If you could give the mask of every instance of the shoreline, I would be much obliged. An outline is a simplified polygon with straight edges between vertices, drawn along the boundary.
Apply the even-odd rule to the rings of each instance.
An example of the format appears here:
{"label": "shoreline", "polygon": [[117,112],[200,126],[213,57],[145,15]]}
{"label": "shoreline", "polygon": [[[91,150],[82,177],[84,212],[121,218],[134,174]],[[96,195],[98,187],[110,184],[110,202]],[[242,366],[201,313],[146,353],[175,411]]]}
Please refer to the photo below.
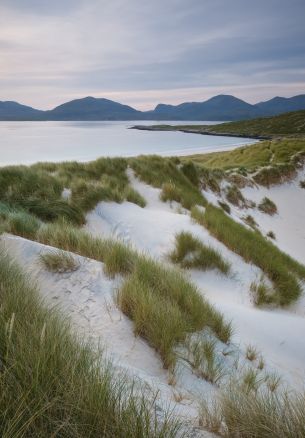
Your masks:
{"label": "shoreline", "polygon": [[162,125],[154,125],[150,126],[144,125],[135,125],[127,129],[132,129],[150,131],[170,131],[188,133],[204,135],[216,136],[227,137],[232,137],[249,139],[262,140],[270,140],[274,137],[270,136],[250,135],[234,133],[219,133],[215,131],[201,131],[192,129],[182,128],[175,129],[175,125],[170,125],[166,126]]}

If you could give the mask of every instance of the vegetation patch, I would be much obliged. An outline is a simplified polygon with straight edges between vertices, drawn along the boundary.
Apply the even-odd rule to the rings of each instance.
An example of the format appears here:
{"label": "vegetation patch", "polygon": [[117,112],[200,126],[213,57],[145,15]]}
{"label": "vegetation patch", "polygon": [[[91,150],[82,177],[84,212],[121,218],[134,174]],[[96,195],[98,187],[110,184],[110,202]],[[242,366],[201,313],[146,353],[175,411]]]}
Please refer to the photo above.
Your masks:
{"label": "vegetation patch", "polygon": [[231,173],[228,177],[228,179],[232,184],[236,186],[240,189],[244,188],[248,186],[253,186],[253,182],[251,181],[246,177],[240,174],[236,173]]}
{"label": "vegetation patch", "polygon": [[175,126],[163,125],[163,129],[170,128],[173,130],[180,130],[203,133],[208,133],[228,135],[239,135],[251,137],[269,137],[302,136],[305,134],[305,124],[304,126],[305,113],[304,109],[299,111],[287,112],[286,113],[270,117],[256,118],[255,119],[232,122],[223,123],[215,125],[177,125]]}
{"label": "vegetation patch", "polygon": [[[0,169],[0,202],[15,211],[27,212],[43,221],[51,222],[64,219],[76,225],[82,225],[85,221],[85,214],[96,206],[99,201],[107,201],[122,202],[126,200],[144,207],[145,201],[142,196],[131,187],[126,173],[127,161],[120,158],[102,158],[88,163],[67,162],[61,163],[39,163],[32,166],[8,166]],[[63,199],[62,194],[64,188],[71,190],[71,196],[67,199]]]}
{"label": "vegetation patch", "polygon": [[268,237],[274,240],[276,239],[275,233],[273,231],[269,231],[266,235]]}
{"label": "vegetation patch", "polygon": [[299,182],[299,186],[304,189],[305,189],[305,180],[302,180]]}
{"label": "vegetation patch", "polygon": [[200,294],[196,287],[186,279],[179,271],[163,268],[160,264],[149,258],[139,254],[135,251],[116,241],[99,239],[66,223],[44,225],[37,234],[37,241],[68,251],[103,262],[107,273],[111,278],[118,273],[126,277],[117,297],[118,303],[122,311],[134,321],[136,333],[144,337],[160,354],[166,367],[173,366],[176,360],[175,349],[178,343],[183,341],[188,333],[208,327],[224,342],[228,342],[231,335],[231,325],[225,322],[222,314],[216,311]]}
{"label": "vegetation patch", "polygon": [[265,297],[268,302],[272,301],[277,304],[282,305],[287,305],[298,298],[301,293],[301,288],[298,280],[305,279],[305,267],[286,254],[281,251],[271,242],[266,240],[260,233],[248,229],[233,220],[228,216],[224,214],[222,210],[209,204],[206,208],[204,213],[195,207],[191,210],[192,217],[199,223],[207,228],[215,237],[226,245],[230,249],[244,258],[246,262],[250,262],[261,268],[262,271],[267,275],[274,285],[273,295],[266,297],[261,294],[260,301],[262,303]]}
{"label": "vegetation patch", "polygon": [[219,201],[218,199],[218,203],[221,208],[227,213],[230,214],[231,210],[230,206],[226,203],[222,201]]}
{"label": "vegetation patch", "polygon": [[266,197],[265,196],[258,206],[259,210],[263,212],[272,216],[277,213],[277,207],[275,203],[273,201]]}
{"label": "vegetation patch", "polygon": [[253,361],[257,359],[258,355],[258,351],[257,350],[254,346],[250,345],[248,345],[246,349],[246,357],[249,361]]}
{"label": "vegetation patch", "polygon": [[252,228],[255,229],[257,226],[257,224],[253,217],[250,215],[248,215],[243,218],[244,222]]}
{"label": "vegetation patch", "polygon": [[1,252],[0,259],[0,279],[1,301],[0,326],[1,363],[0,384],[1,389],[0,408],[0,435],[4,437],[39,437],[54,436],[77,437],[96,437],[100,436],[117,437],[157,437],[161,438],[177,436],[179,426],[166,415],[163,421],[158,421],[152,402],[144,398],[140,387],[135,391],[133,383],[122,377],[114,376],[112,369],[99,352],[93,352],[88,344],[72,335],[67,319],[54,310],[44,307],[35,289],[31,286],[30,282],[12,262]]}
{"label": "vegetation patch", "polygon": [[39,220],[34,216],[27,212],[22,210],[8,210],[4,215],[4,212],[2,216],[3,222],[3,231],[9,232],[13,234],[28,238],[34,238],[41,224]]}
{"label": "vegetation patch", "polygon": [[177,263],[184,268],[197,268],[202,270],[217,269],[227,275],[230,269],[230,264],[224,260],[220,253],[211,247],[204,244],[199,239],[194,237],[190,232],[180,232],[176,237],[175,248],[170,255],[170,258],[173,263]]}
{"label": "vegetation patch", "polygon": [[250,292],[252,296],[253,300],[253,302],[256,306],[260,306],[266,304],[272,304],[274,301],[273,292],[272,288],[268,287],[265,283],[266,282],[262,281],[258,283],[252,282],[250,286]]}
{"label": "vegetation patch", "polygon": [[255,437],[264,438],[288,438],[303,437],[305,434],[305,426],[303,421],[305,414],[305,395],[293,393],[288,394],[284,392],[279,394],[266,389],[250,391],[245,391],[244,385],[230,384],[227,389],[223,391],[217,401],[212,405],[205,402],[201,411],[201,424],[213,432],[225,437],[234,437],[251,438]]}
{"label": "vegetation patch", "polygon": [[290,164],[282,164],[280,165],[264,167],[257,172],[253,177],[256,183],[266,187],[270,187],[270,186],[283,183],[292,180],[296,175],[296,170],[294,165]]}
{"label": "vegetation patch", "polygon": [[221,180],[224,176],[224,172],[218,169],[209,169],[205,167],[198,167],[197,165],[197,172],[200,176],[200,185],[203,190],[208,190],[208,189],[218,194],[220,194],[220,184],[219,184]]}
{"label": "vegetation patch", "polygon": [[244,207],[246,203],[246,201],[238,187],[235,185],[231,185],[226,188],[226,199],[232,204],[239,207]]}
{"label": "vegetation patch", "polygon": [[226,372],[223,362],[222,358],[220,358],[217,352],[216,345],[216,340],[207,336],[198,338],[190,339],[187,346],[188,352],[187,362],[191,365],[197,376],[213,384],[218,384],[223,377],[225,376]]}
{"label": "vegetation patch", "polygon": [[225,323],[221,314],[216,311],[210,304],[201,297],[196,287],[188,281],[184,277],[179,271],[166,269],[156,262],[150,259],[141,257],[137,263],[133,272],[127,279],[118,293],[117,301],[122,311],[134,321],[136,333],[142,336],[159,352],[166,367],[174,367],[176,359],[175,350],[179,343],[184,342],[188,334],[209,326],[223,342],[228,342],[231,335],[231,325]]}
{"label": "vegetation patch", "polygon": [[179,168],[179,161],[171,158],[164,158],[157,156],[142,156],[128,160],[137,177],[146,182],[146,183],[158,188],[162,188],[161,199],[165,201],[169,200],[173,200],[180,203],[184,208],[189,209],[194,205],[206,205],[206,201],[198,189],[194,184],[195,178],[191,176],[192,172],[192,168]]}
{"label": "vegetation patch", "polygon": [[54,251],[42,254],[41,254],[39,258],[42,264],[48,271],[58,273],[73,272],[79,268],[79,264],[75,257],[71,254],[63,251]]}
{"label": "vegetation patch", "polygon": [[[293,175],[292,170],[299,166],[302,161],[302,158],[305,152],[305,138],[283,138],[269,141],[263,141],[250,145],[240,147],[230,151],[222,152],[217,152],[206,154],[201,154],[190,156],[186,160],[191,160],[200,167],[204,167],[210,169],[218,169],[235,171],[236,168],[243,169],[243,173],[246,171],[254,171],[264,166],[271,166],[275,168],[279,165],[288,165],[287,169],[280,167],[280,171],[286,171],[286,174],[291,177]],[[274,172],[270,177],[270,184],[273,180],[275,184],[281,180],[280,172]],[[183,163],[186,158],[181,157]],[[258,179],[256,182],[260,183]],[[263,177],[261,180],[264,181]]]}

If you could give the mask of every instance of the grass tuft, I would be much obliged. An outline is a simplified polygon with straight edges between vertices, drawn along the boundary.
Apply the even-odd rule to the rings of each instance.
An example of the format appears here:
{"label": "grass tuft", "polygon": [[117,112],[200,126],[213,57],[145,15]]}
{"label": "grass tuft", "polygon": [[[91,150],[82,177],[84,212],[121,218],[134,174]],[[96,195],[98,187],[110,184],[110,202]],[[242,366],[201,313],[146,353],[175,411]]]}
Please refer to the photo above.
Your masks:
{"label": "grass tuft", "polygon": [[293,393],[289,395],[285,393],[277,394],[267,391],[262,390],[246,392],[242,385],[231,384],[220,396],[214,405],[204,403],[204,409],[201,410],[201,423],[204,425],[215,425],[220,427],[214,431],[225,437],[234,437],[251,438],[255,437],[264,438],[301,438],[305,436],[305,426],[304,422],[305,412],[305,395]]}
{"label": "grass tuft", "polygon": [[58,273],[73,272],[79,268],[79,264],[76,259],[72,254],[62,251],[52,251],[52,252],[41,254],[39,257],[41,263],[48,271]]}
{"label": "grass tuft", "polygon": [[216,349],[216,340],[206,336],[206,337],[194,339],[189,339],[187,344],[188,354],[188,361],[191,365],[195,372],[197,376],[213,384],[218,384],[220,381],[226,374],[221,355],[218,355]]}
{"label": "grass tuft", "polygon": [[6,221],[7,225],[6,226],[6,231],[11,233],[22,237],[33,238],[36,234],[40,226],[39,220],[34,216],[30,214],[25,211],[20,210],[20,211],[16,210],[11,212],[7,214]]}
{"label": "grass tuft", "polygon": [[180,190],[179,189],[175,184],[171,182],[167,182],[162,185],[162,189],[160,195],[160,199],[164,202],[171,201],[175,201],[180,203],[182,199],[182,195]]}
{"label": "grass tuft", "polygon": [[256,348],[254,346],[250,345],[248,345],[246,349],[246,354],[245,352],[246,358],[250,361],[254,361],[256,360],[258,356],[258,352]]}
{"label": "grass tuft", "polygon": [[276,239],[276,236],[274,232],[273,231],[269,231],[266,235],[268,237],[274,240]]}
{"label": "grass tuft", "polygon": [[245,199],[242,194],[238,187],[235,185],[231,185],[233,186],[228,186],[226,190],[226,199],[232,204],[241,208],[245,206]]}
{"label": "grass tuft", "polygon": [[264,197],[260,204],[258,206],[259,210],[263,212],[272,216],[277,213],[277,209],[276,205],[273,201],[266,197]]}
{"label": "grass tuft", "polygon": [[254,216],[248,215],[243,218],[244,222],[252,228],[255,229],[257,226],[257,224],[253,217]]}
{"label": "grass tuft", "polygon": [[136,333],[142,336],[159,352],[166,368],[174,366],[176,359],[174,349],[179,343],[183,342],[189,333],[208,327],[224,342],[228,342],[231,334],[231,326],[224,321],[223,316],[201,297],[196,287],[188,281],[184,277],[179,271],[164,268],[158,263],[148,258],[140,257],[136,263],[134,270],[124,283],[118,293],[117,300],[122,311],[134,321]]}
{"label": "grass tuft", "polygon": [[224,260],[220,253],[212,248],[203,244],[199,239],[194,237],[190,232],[182,232],[176,235],[176,242],[175,248],[170,255],[170,258],[173,263],[177,263],[184,268],[197,268],[202,270],[217,269],[223,273],[228,274],[230,270],[230,264]]}

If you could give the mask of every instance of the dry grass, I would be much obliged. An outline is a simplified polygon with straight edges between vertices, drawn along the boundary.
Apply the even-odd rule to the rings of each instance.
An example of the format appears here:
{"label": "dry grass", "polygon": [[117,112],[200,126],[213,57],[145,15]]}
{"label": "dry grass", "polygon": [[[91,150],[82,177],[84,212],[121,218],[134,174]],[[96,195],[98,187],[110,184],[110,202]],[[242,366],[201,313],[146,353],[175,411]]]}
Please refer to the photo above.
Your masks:
{"label": "dry grass", "polygon": [[259,210],[263,212],[272,216],[277,213],[277,209],[276,205],[273,201],[266,197],[265,196],[258,206]]}
{"label": "dry grass", "polygon": [[58,273],[73,272],[79,268],[79,264],[75,257],[70,253],[65,252],[57,250],[42,254],[39,257],[41,263],[48,271]]}
{"label": "dry grass", "polygon": [[250,361],[254,361],[256,360],[258,356],[258,352],[257,350],[254,346],[250,345],[248,345],[246,349],[246,353],[245,354],[246,358]]}
{"label": "dry grass", "polygon": [[241,208],[245,206],[245,199],[242,194],[241,192],[236,185],[232,185],[234,186],[228,186],[226,192],[226,197],[227,201],[236,206],[241,207]]}

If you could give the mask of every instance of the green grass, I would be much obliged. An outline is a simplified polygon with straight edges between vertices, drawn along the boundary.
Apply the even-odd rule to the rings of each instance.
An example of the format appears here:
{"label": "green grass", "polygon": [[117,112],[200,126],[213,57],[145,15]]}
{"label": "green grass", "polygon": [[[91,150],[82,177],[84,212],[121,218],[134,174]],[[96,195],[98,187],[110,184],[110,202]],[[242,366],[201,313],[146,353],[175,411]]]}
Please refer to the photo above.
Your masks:
{"label": "green grass", "polygon": [[[179,130],[195,132],[199,132],[221,134],[241,135],[251,137],[261,136],[263,137],[294,136],[298,135],[301,136],[305,134],[305,110],[290,112],[270,117],[259,118],[248,120],[232,122],[228,122],[215,125],[177,125],[173,126],[167,125],[163,125],[159,126],[160,130]],[[158,125],[154,125],[154,129],[158,130]]]}
{"label": "green grass", "polygon": [[199,330],[205,327],[210,327],[223,342],[229,342],[231,334],[231,326],[224,321],[223,315],[215,310],[200,294],[196,287],[190,282],[178,271],[163,267],[157,262],[132,250],[120,242],[95,238],[89,234],[74,227],[67,223],[43,225],[38,232],[36,238],[39,242],[103,262],[105,266],[106,273],[111,277],[120,274],[126,277],[117,298],[121,310],[134,321],[135,332],[145,338],[159,353],[166,367],[173,366],[176,360],[175,349],[178,343],[183,341],[188,333]]}
{"label": "green grass", "polygon": [[218,203],[221,208],[227,213],[230,214],[231,210],[230,206],[226,203],[218,200]]}
{"label": "green grass", "polygon": [[194,183],[194,178],[196,177],[191,176],[192,169],[188,170],[182,166],[181,170],[178,165],[180,160],[164,158],[156,156],[143,156],[131,159],[129,162],[138,178],[155,187],[162,188],[161,197],[162,200],[167,201],[167,200],[180,202],[183,207],[188,209],[194,204],[205,205],[206,201],[200,192],[199,188]]}
{"label": "green grass", "polygon": [[61,316],[57,311],[46,308],[42,303],[37,292],[30,281],[2,252],[0,258],[0,279],[1,301],[0,326],[0,354],[1,362],[0,385],[0,435],[5,438],[38,437],[100,437],[173,437],[177,436],[179,426],[166,415],[163,422],[158,421],[154,409],[153,401],[144,399],[141,388],[135,388],[133,383],[122,377],[115,376],[110,366],[99,352],[93,352],[89,345],[72,334],[67,319]]}
{"label": "green grass", "polygon": [[209,326],[224,343],[229,341],[231,333],[230,325],[225,323],[222,316],[206,301],[201,297],[196,287],[192,284],[178,271],[164,268],[158,263],[146,258],[140,258],[133,273],[127,279],[118,293],[117,301],[122,311],[134,321],[135,332],[145,338],[160,354],[165,367],[174,367],[176,361],[175,348],[186,340],[188,334],[202,329]]}
{"label": "green grass", "polygon": [[143,208],[146,206],[146,201],[141,194],[131,187],[127,187],[129,188],[125,189],[124,196],[126,199],[126,200],[130,202],[138,205]]}
{"label": "green grass", "polygon": [[192,217],[199,223],[207,228],[210,232],[213,235],[230,249],[243,257],[246,262],[250,262],[261,268],[263,272],[267,275],[274,285],[273,295],[268,297],[269,302],[271,298],[274,303],[281,305],[288,305],[299,297],[301,293],[301,288],[298,280],[305,280],[305,267],[280,250],[258,232],[247,229],[242,225],[234,221],[219,209],[209,204],[206,208],[204,213],[196,207],[192,209]]}
{"label": "green grass", "polygon": [[58,273],[73,272],[79,268],[79,264],[75,258],[72,254],[62,251],[54,251],[46,253],[40,255],[39,259],[42,264],[48,271]]}
{"label": "green grass", "polygon": [[223,358],[219,358],[216,349],[216,340],[206,336],[199,338],[190,340],[187,346],[188,350],[188,357],[187,361],[192,367],[196,375],[201,378],[213,384],[218,384],[225,375],[226,374],[222,359]]}
{"label": "green grass", "polygon": [[[118,158],[102,158],[88,163],[67,162],[61,163],[39,163],[32,166],[11,166],[0,168],[0,203],[6,204],[8,208],[25,211],[44,221],[51,222],[60,219],[65,219],[76,225],[82,225],[85,221],[85,214],[96,206],[99,201],[107,201],[122,202],[126,200],[144,207],[145,201],[142,196],[131,187],[126,173],[127,160]],[[68,200],[62,199],[62,192],[65,187],[71,189],[71,195]]]}
{"label": "green grass", "polygon": [[194,237],[190,232],[182,232],[176,235],[175,248],[170,254],[171,261],[178,264],[184,268],[195,268],[203,270],[216,269],[227,275],[230,270],[230,264],[224,260],[220,253],[212,248],[202,243],[199,239]]}
{"label": "green grass", "polygon": [[[29,238],[34,238],[41,224],[39,220],[34,216],[27,212],[22,210],[11,210],[6,207],[7,209],[5,213],[2,209],[2,231],[6,231],[19,236]],[[1,206],[0,208],[0,217],[1,215]]]}
{"label": "green grass", "polygon": [[212,405],[206,402],[203,403],[200,422],[205,427],[223,437],[242,438],[303,438],[305,435],[305,425],[304,421],[305,413],[305,394],[283,393],[278,394],[269,390],[245,391],[244,385],[229,385],[227,389],[223,391],[217,401]]}
{"label": "green grass", "polygon": [[[286,138],[269,141],[264,141],[247,146],[243,146],[230,151],[205,154],[194,155],[187,158],[188,161],[191,160],[196,164],[211,169],[219,169],[228,170],[237,168],[242,171],[245,169],[248,170],[255,170],[263,166],[271,166],[275,167],[279,165],[285,165],[292,164],[291,168],[295,168],[295,163],[293,162],[293,157],[297,154],[305,154],[305,139],[290,139]],[[279,169],[285,172],[285,167]],[[186,158],[181,157],[183,163]]]}
{"label": "green grass", "polygon": [[138,256],[136,252],[128,248],[123,244],[119,242],[106,239],[95,238],[90,234],[77,228],[66,222],[61,222],[57,223],[44,225],[39,229],[35,239],[40,242],[63,250],[73,252],[82,256],[94,259],[101,262],[105,263],[105,268],[108,275],[112,276],[119,274],[125,275],[133,271]]}

